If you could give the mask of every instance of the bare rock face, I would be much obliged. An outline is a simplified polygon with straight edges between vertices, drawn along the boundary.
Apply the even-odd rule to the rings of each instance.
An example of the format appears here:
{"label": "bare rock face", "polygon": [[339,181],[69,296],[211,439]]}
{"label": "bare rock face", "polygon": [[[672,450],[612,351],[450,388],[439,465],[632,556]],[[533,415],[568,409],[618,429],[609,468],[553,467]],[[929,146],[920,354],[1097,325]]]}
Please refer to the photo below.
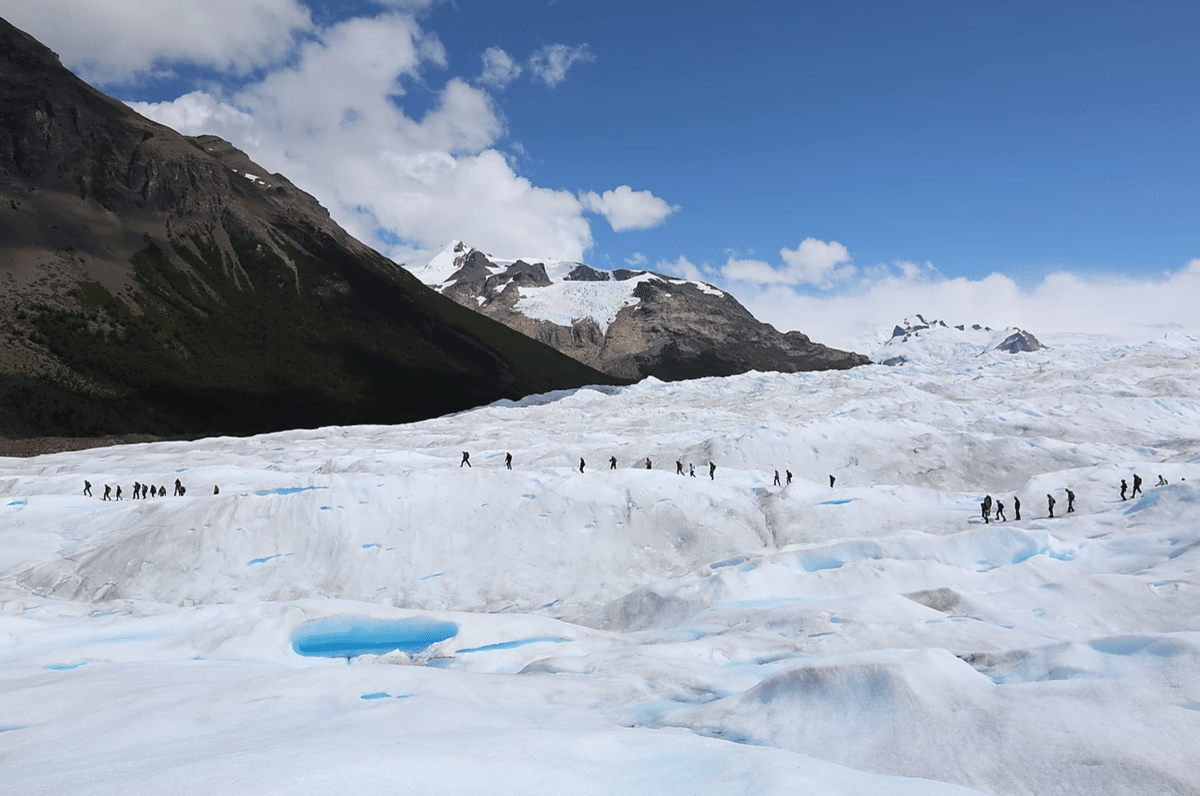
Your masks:
{"label": "bare rock face", "polygon": [[[239,433],[332,424],[401,422],[444,414],[502,398],[614,380],[432,292],[405,270],[347,234],[317,201],[279,174],[270,174],[229,143],[213,136],[185,137],[89,87],[64,68],[55,54],[29,36],[0,19],[0,296],[0,437]],[[521,277],[537,282],[536,268]]]}
{"label": "bare rock face", "polygon": [[870,363],[868,357],[819,345],[800,332],[782,333],[754,318],[733,296],[708,284],[641,270],[603,271],[578,263],[497,260],[457,242],[423,268],[413,270],[420,278],[450,298],[616,378],[635,380],[650,376],[668,380],[731,375],[752,370],[789,372],[847,368]]}

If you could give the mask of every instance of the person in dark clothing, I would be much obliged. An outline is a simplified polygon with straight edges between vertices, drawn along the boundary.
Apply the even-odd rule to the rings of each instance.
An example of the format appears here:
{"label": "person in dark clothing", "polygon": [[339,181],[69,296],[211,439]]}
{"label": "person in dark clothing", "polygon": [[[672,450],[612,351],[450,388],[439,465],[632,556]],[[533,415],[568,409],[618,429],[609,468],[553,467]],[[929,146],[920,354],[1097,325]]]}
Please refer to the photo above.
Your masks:
{"label": "person in dark clothing", "polygon": [[1128,488],[1125,478],[1121,480],[1120,491],[1121,498],[1124,502],[1127,498],[1126,495]]}
{"label": "person in dark clothing", "polygon": [[1075,511],[1074,507],[1075,495],[1068,487],[1065,491],[1067,496],[1068,502],[1067,513],[1071,513]]}
{"label": "person in dark clothing", "polygon": [[1158,476],[1158,481],[1155,486],[1164,486],[1169,484],[1160,473]]}
{"label": "person in dark clothing", "polygon": [[645,462],[645,469],[650,470],[652,469],[652,465],[650,457],[646,457]]}
{"label": "person in dark clothing", "polygon": [[158,496],[161,497],[165,497],[166,493],[165,488],[165,486],[160,485],[158,488]]}
{"label": "person in dark clothing", "polygon": [[617,461],[615,456],[610,456],[610,470],[614,470],[617,469]]}
{"label": "person in dark clothing", "polygon": [[181,482],[179,478],[175,479],[173,496],[179,496],[181,493]]}
{"label": "person in dark clothing", "polygon": [[835,483],[836,479],[834,475],[830,474],[829,477],[830,484],[830,488],[833,488]]}
{"label": "person in dark clothing", "polygon": [[86,496],[92,496],[91,487],[92,486],[89,481],[85,479],[85,485],[83,493]]}
{"label": "person in dark clothing", "polygon": [[793,476],[790,470],[785,470],[786,484],[789,485],[792,483]]}
{"label": "person in dark clothing", "polygon": [[1001,501],[997,500],[995,504],[995,514],[997,521],[1007,521],[1004,513],[1004,505]]}
{"label": "person in dark clothing", "polygon": [[213,490],[213,495],[219,495],[219,487],[215,484]]}
{"label": "person in dark clothing", "polygon": [[179,496],[182,496],[181,497],[186,495],[186,489],[187,488],[182,485],[180,485],[179,492]]}
{"label": "person in dark clothing", "polygon": [[506,469],[511,470],[512,456],[510,452],[506,452],[505,463]]}
{"label": "person in dark clothing", "polygon": [[1135,496],[1142,492],[1141,486],[1142,480],[1139,475],[1135,473],[1133,476],[1133,487],[1130,497]]}
{"label": "person in dark clothing", "polygon": [[462,454],[462,458],[460,462],[460,468],[465,464],[466,466],[471,467],[469,459],[469,452],[463,450]]}
{"label": "person in dark clothing", "polygon": [[683,476],[683,466],[681,461],[678,459],[676,463],[677,467],[677,474]]}
{"label": "person in dark clothing", "polygon": [[111,487],[107,483],[104,487],[104,493],[102,499],[106,501],[111,499],[110,495],[111,491]]}
{"label": "person in dark clothing", "polygon": [[989,524],[992,510],[993,501],[990,495],[986,495],[982,503],[982,514],[985,524]]}
{"label": "person in dark clothing", "polygon": [[580,458],[579,469],[580,473],[584,473],[585,466],[585,462],[583,457]]}
{"label": "person in dark clothing", "polygon": [[710,461],[709,465],[710,475],[710,480],[715,480],[715,471],[716,467],[715,463]]}
{"label": "person in dark clothing", "polygon": [[1054,507],[1056,502],[1052,495],[1048,493],[1046,496],[1048,501],[1048,510],[1050,518],[1054,518]]}
{"label": "person in dark clothing", "polygon": [[122,496],[122,487],[119,485],[117,485],[116,490],[115,499],[119,501],[123,499]]}
{"label": "person in dark clothing", "polygon": [[780,486],[780,475],[778,470],[774,470],[774,476],[773,485]]}
{"label": "person in dark clothing", "polygon": [[1013,500],[1014,506],[1015,518],[1014,516],[1015,521],[1020,521],[1021,518],[1020,513],[1020,508],[1021,504],[1018,496],[1014,496]]}

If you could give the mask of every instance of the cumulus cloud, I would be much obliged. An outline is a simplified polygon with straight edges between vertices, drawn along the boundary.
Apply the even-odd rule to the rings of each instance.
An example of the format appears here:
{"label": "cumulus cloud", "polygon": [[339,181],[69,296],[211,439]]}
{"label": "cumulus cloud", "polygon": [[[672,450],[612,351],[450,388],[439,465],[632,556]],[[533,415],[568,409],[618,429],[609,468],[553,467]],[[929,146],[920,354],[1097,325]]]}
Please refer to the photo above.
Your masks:
{"label": "cumulus cloud", "polygon": [[722,276],[729,281],[746,282],[755,285],[814,285],[826,290],[853,277],[859,270],[851,263],[851,257],[845,246],[836,241],[827,243],[811,237],[801,242],[796,249],[783,248],[779,253],[784,267],[777,268],[762,260],[740,259],[732,254],[722,270]]}
{"label": "cumulus cloud", "polygon": [[634,268],[639,268],[647,263],[647,258],[643,253],[635,252],[625,259],[626,264]]}
{"label": "cumulus cloud", "polygon": [[482,54],[483,70],[477,81],[501,90],[505,88],[521,74],[522,68],[509,54],[499,47],[490,47]]}
{"label": "cumulus cloud", "polygon": [[552,44],[542,48],[531,55],[528,64],[532,76],[537,80],[552,88],[564,81],[570,68],[576,64],[594,62],[595,58],[587,44],[572,47],[562,44]]}
{"label": "cumulus cloud", "polygon": [[1172,330],[1200,336],[1200,307],[1193,298],[1200,294],[1200,258],[1176,271],[1141,280],[1104,274],[1058,272],[1047,275],[1035,286],[1023,288],[1007,275],[995,273],[981,279],[945,278],[930,264],[899,262],[883,269],[886,274],[831,293],[813,293],[782,285],[767,285],[739,297],[756,316],[782,330],[799,329],[819,342],[869,353],[889,336],[894,324],[917,313],[952,323],[980,324],[997,328],[1020,326],[1041,337],[1085,335],[1115,343],[1145,342]]}
{"label": "cumulus cloud", "polygon": [[594,192],[581,193],[579,199],[584,209],[604,216],[616,232],[650,228],[659,225],[672,213],[680,209],[653,195],[650,191],[634,191],[627,185],[622,185],[613,190],[605,191],[602,195]]}
{"label": "cumulus cloud", "polygon": [[322,30],[297,47],[293,61],[229,96],[197,91],[166,103],[130,103],[135,109],[186,134],[212,133],[231,140],[267,170],[280,172],[321,201],[350,233],[402,262],[419,262],[456,237],[496,254],[537,252],[539,256],[581,261],[593,241],[580,199],[571,192],[538,187],[517,173],[496,146],[506,131],[503,117],[485,88],[452,77],[438,90],[434,107],[417,117],[404,112],[405,86],[430,82],[424,72],[446,64],[444,47],[409,15],[390,13],[371,18],[354,18]]}
{"label": "cumulus cloud", "polygon": [[88,81],[103,84],[125,83],[146,75],[169,71],[170,65],[184,63],[240,74],[279,62],[294,50],[298,37],[314,28],[308,9],[299,0],[206,0],[202,4],[191,0],[106,0],[102,3],[75,0],[0,0],[0,15],[56,51],[66,65]]}
{"label": "cumulus cloud", "polygon": [[707,278],[700,268],[691,262],[684,256],[680,256],[676,261],[661,261],[656,265],[656,269],[660,272],[696,281],[707,281]]}

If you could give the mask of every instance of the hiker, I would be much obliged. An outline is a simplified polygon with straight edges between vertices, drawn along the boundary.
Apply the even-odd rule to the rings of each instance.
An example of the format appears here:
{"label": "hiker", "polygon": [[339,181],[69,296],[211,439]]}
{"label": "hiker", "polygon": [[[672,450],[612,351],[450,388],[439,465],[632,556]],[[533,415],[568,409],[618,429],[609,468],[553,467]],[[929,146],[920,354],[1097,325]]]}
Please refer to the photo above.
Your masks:
{"label": "hiker", "polygon": [[92,496],[91,487],[92,486],[89,481],[85,479],[85,485],[83,493],[86,496]]}
{"label": "hiker", "polygon": [[646,457],[645,462],[645,469],[650,470],[652,469],[652,465],[650,457]]}
{"label": "hiker", "polygon": [[990,495],[985,495],[982,505],[983,517],[986,524],[990,523],[990,519],[992,511],[993,500]]}
{"label": "hiker", "polygon": [[119,485],[117,485],[116,490],[115,499],[119,501],[122,500],[122,487]]}
{"label": "hiker", "polygon": [[834,475],[830,474],[829,477],[830,484],[830,488],[833,488],[835,483],[836,479]]}
{"label": "hiker", "polygon": [[1067,488],[1065,489],[1068,501],[1067,513],[1071,513],[1075,511],[1074,507],[1075,495],[1071,489]]}
{"label": "hiker", "polygon": [[213,490],[213,495],[219,495],[219,487],[215,484]]}
{"label": "hiker", "polygon": [[715,473],[716,465],[710,461],[709,464],[710,476],[710,480],[715,480]]}
{"label": "hiker", "polygon": [[1020,508],[1021,504],[1018,496],[1014,496],[1013,501],[1014,505],[1015,517],[1015,521],[1020,521],[1021,518],[1020,513]]}
{"label": "hiker", "polygon": [[186,495],[186,489],[184,486],[180,485],[179,490],[179,496],[181,497]]}
{"label": "hiker", "polygon": [[179,478],[175,479],[173,496],[181,496],[181,482]]}
{"label": "hiker", "polygon": [[469,452],[463,450],[462,454],[462,458],[460,464],[460,468],[465,464],[466,466],[471,467],[469,459]]}
{"label": "hiker", "polygon": [[773,485],[777,486],[780,485],[780,475],[778,470],[774,470],[774,476]]}
{"label": "hiker", "polygon": [[512,467],[512,456],[510,452],[506,452],[505,460],[505,464],[506,468],[511,471]]}
{"label": "hiker", "polygon": [[677,467],[677,474],[683,476],[683,468],[682,463],[679,459],[676,463]]}
{"label": "hiker", "polygon": [[1133,476],[1133,488],[1130,497],[1135,496],[1142,492],[1141,486],[1142,480],[1139,475],[1135,473]]}
{"label": "hiker", "polygon": [[1124,502],[1127,499],[1126,494],[1128,487],[1125,479],[1121,479],[1120,492],[1121,498]]}
{"label": "hiker", "polygon": [[1158,481],[1155,486],[1164,486],[1169,484],[1160,473],[1158,476]]}
{"label": "hiker", "polygon": [[106,484],[104,487],[104,493],[102,499],[106,501],[111,499],[110,494],[111,490],[110,486]]}
{"label": "hiker", "polygon": [[617,469],[617,461],[615,456],[610,456],[610,470],[614,470]]}
{"label": "hiker", "polygon": [[793,476],[790,470],[785,470],[786,480],[786,484],[789,485],[792,483]]}
{"label": "hiker", "polygon": [[1050,518],[1054,518],[1054,507],[1056,502],[1052,495],[1048,493],[1046,496],[1048,500],[1048,509]]}
{"label": "hiker", "polygon": [[133,494],[133,499],[139,499],[142,486],[139,482],[135,481],[134,485]]}
{"label": "hiker", "polygon": [[981,501],[981,516],[985,524],[989,524],[989,520],[990,510],[988,505],[986,501]]}
{"label": "hiker", "polygon": [[1007,521],[1004,512],[1004,505],[1001,501],[997,500],[995,505],[996,507],[995,514],[997,521]]}
{"label": "hiker", "polygon": [[158,496],[161,497],[165,497],[166,493],[165,488],[165,486],[160,485],[158,488]]}
{"label": "hiker", "polygon": [[580,458],[579,466],[579,470],[581,474],[584,473],[585,466],[585,462],[583,457]]}
{"label": "hiker", "polygon": [[694,465],[693,463],[689,463],[689,473],[690,477],[695,477],[695,470]]}

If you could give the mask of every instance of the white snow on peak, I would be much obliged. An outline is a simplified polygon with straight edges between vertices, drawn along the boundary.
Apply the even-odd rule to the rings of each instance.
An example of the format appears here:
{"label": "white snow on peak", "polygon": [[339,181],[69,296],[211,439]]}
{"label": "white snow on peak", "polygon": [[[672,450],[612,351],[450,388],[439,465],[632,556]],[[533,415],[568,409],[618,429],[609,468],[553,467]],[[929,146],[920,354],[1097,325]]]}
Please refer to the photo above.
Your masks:
{"label": "white snow on peak", "polygon": [[[576,281],[567,279],[572,271],[584,264],[577,262],[533,257],[501,258],[485,253],[497,275],[518,261],[532,265],[541,264],[552,284],[547,286],[520,285],[520,297],[515,309],[528,317],[567,326],[578,320],[592,320],[604,334],[622,309],[635,306],[641,301],[632,294],[639,284],[655,280],[680,286],[691,285],[710,295],[721,297],[725,293],[703,282],[659,276],[646,272],[622,281]],[[460,241],[452,241],[425,265],[410,270],[424,283],[441,291],[452,284],[452,277],[473,249]],[[503,284],[495,289],[503,290]],[[597,269],[601,273],[612,273]]]}
{"label": "white snow on peak", "polygon": [[896,326],[892,336],[872,353],[871,360],[880,363],[895,364],[918,361],[964,362],[990,351],[1013,335],[1023,331],[1013,326],[997,330],[978,324],[950,324],[941,320],[928,320],[921,315],[905,318],[902,324]]}

